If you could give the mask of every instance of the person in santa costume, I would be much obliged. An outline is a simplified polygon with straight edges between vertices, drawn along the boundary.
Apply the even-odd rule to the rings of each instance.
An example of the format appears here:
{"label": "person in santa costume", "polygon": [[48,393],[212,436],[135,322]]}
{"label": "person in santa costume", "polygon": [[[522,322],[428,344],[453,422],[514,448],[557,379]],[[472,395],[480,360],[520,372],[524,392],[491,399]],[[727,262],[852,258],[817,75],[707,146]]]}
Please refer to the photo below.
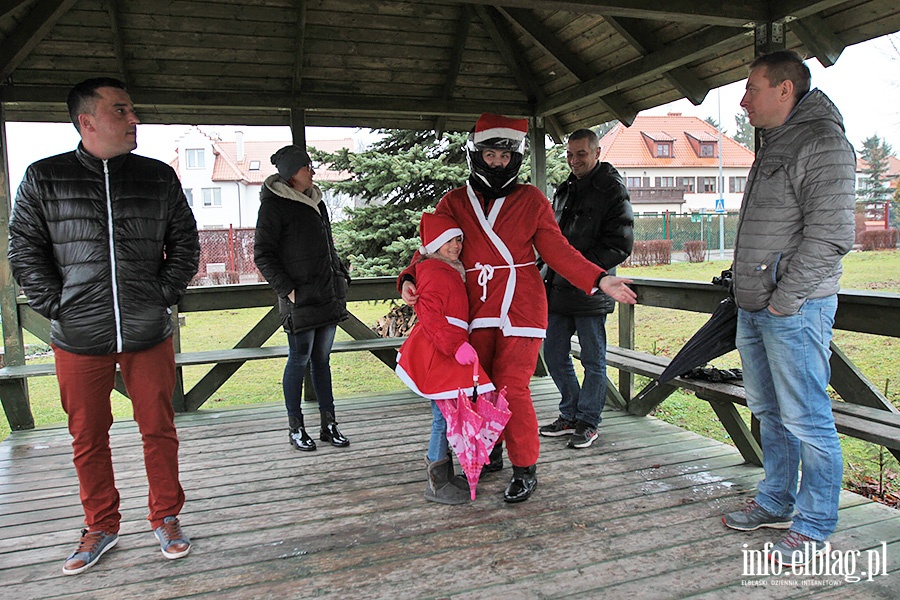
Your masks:
{"label": "person in santa costume", "polygon": [[[513,503],[527,500],[537,486],[536,467],[540,447],[537,419],[531,399],[529,386],[547,324],[547,302],[544,286],[535,262],[535,249],[549,266],[577,287],[592,295],[598,289],[620,302],[635,303],[636,295],[627,285],[630,280],[608,275],[603,269],[584,258],[563,236],[556,222],[549,200],[534,186],[516,183],[524,155],[527,121],[487,113],[480,116],[466,146],[470,175],[466,185],[448,192],[438,204],[434,214],[453,218],[465,235],[466,243],[460,258],[467,272],[466,287],[468,293],[470,341],[495,387],[505,387],[512,416],[503,434],[513,473],[504,493],[504,501]],[[404,301],[414,306],[419,299],[418,280],[418,252],[397,280]],[[502,469],[502,446],[498,443],[487,470]]]}
{"label": "person in santa costume", "polygon": [[[402,381],[416,393],[431,400],[433,417],[430,442],[426,459],[427,479],[425,495],[426,500],[447,504],[460,504],[470,501],[469,487],[465,478],[454,475],[446,432],[447,424],[435,400],[458,398],[459,389],[473,389],[473,363],[477,362],[476,350],[468,342],[468,299],[464,283],[465,272],[459,256],[463,246],[463,234],[455,222],[448,217],[424,213],[419,224],[422,243],[416,268],[419,297],[415,307],[418,322],[398,352],[396,372]],[[478,393],[490,392],[495,388],[479,365]]]}

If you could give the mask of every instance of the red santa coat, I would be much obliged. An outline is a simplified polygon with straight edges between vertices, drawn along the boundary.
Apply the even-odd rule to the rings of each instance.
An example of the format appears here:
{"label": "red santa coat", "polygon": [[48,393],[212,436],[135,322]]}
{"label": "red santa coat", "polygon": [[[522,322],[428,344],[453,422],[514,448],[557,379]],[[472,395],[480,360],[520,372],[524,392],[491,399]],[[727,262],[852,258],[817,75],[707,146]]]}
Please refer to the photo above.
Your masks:
{"label": "red santa coat", "polygon": [[[591,293],[603,269],[584,258],[563,236],[555,220],[550,201],[532,185],[519,185],[508,196],[494,200],[485,215],[482,202],[469,184],[446,193],[434,213],[450,216],[465,233],[465,242],[460,258],[467,271],[466,284],[469,302],[470,330],[481,328],[499,328],[505,336],[545,338],[548,311],[544,284],[535,263],[535,248],[550,267],[578,288]],[[402,273],[398,285],[407,274],[414,278],[419,288],[417,254],[411,265]]]}
{"label": "red santa coat", "polygon": [[[461,365],[454,358],[455,352],[463,343],[468,341],[468,304],[465,286],[459,273],[449,264],[435,258],[429,258],[417,264],[417,284],[419,299],[415,306],[418,321],[399,351],[396,372],[400,379],[416,393],[431,400],[456,398],[459,389],[473,389],[473,365]],[[479,377],[478,394],[494,390],[494,386],[479,365]]]}

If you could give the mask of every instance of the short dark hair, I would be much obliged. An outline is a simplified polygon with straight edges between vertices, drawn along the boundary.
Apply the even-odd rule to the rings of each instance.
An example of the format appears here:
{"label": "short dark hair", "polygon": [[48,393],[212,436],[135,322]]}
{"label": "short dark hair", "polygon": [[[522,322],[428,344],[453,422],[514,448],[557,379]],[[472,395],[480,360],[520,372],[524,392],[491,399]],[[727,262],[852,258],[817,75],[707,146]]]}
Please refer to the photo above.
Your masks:
{"label": "short dark hair", "polygon": [[91,113],[93,109],[93,100],[98,98],[97,89],[104,87],[109,87],[121,89],[127,91],[125,84],[118,79],[107,77],[90,78],[75,85],[70,91],[67,98],[67,106],[70,118],[77,130],[80,130],[78,119],[79,114]]}
{"label": "short dark hair", "polygon": [[588,143],[591,148],[599,148],[599,138],[593,130],[584,128],[575,131],[569,136],[568,141],[575,141],[584,139],[588,140]]}
{"label": "short dark hair", "polygon": [[794,101],[796,105],[809,91],[811,86],[811,75],[808,67],[803,63],[803,59],[797,52],[790,50],[781,50],[757,57],[751,64],[749,68],[750,72],[759,67],[766,67],[766,77],[769,81],[771,88],[787,80],[792,81],[794,89]]}

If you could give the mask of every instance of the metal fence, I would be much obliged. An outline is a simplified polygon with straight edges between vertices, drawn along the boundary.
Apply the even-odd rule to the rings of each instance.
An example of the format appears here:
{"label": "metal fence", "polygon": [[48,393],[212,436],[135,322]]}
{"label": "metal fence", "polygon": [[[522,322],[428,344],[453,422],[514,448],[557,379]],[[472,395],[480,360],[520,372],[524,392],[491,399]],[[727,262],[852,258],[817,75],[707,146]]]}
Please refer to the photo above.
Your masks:
{"label": "metal fence", "polygon": [[635,215],[634,235],[635,241],[672,240],[672,251],[683,252],[685,242],[694,241],[704,241],[710,249],[720,249],[720,239],[724,238],[724,248],[733,250],[738,220],[738,213],[716,214],[677,214],[668,212],[656,215]]}
{"label": "metal fence", "polygon": [[204,229],[199,231],[201,250],[200,263],[198,273],[191,282],[191,286],[218,285],[232,283],[247,283],[264,281],[253,260],[255,228],[234,228],[225,229]]}

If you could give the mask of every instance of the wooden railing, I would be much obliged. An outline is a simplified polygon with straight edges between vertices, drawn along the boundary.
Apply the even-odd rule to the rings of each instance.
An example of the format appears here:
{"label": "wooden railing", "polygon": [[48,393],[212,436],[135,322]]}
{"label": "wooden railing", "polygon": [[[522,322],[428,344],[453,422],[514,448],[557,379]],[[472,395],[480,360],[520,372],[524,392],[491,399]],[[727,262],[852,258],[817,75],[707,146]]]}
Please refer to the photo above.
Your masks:
{"label": "wooden railing", "polygon": [[[266,283],[190,288],[178,308],[181,313],[257,307],[273,307],[233,348],[206,354],[182,352],[176,336],[176,347],[182,365],[205,363],[215,364],[208,373],[189,390],[185,390],[180,377],[173,403],[178,411],[196,410],[247,360],[273,356],[271,349],[265,350],[259,348],[280,326],[273,293]],[[895,338],[900,337],[900,294],[849,291],[840,293],[835,328]],[[723,289],[709,284],[687,281],[636,279],[634,284],[639,305],[711,313],[724,296]],[[891,410],[891,405],[839,348],[833,345],[832,385],[845,401],[868,407]],[[34,428],[27,393],[27,374],[17,374],[16,369],[24,366],[24,356],[13,353],[4,374],[0,372],[0,400],[13,430]],[[372,341],[376,336],[365,323],[353,316],[340,326],[354,339],[344,350],[366,350],[374,353],[389,366],[393,366],[395,353],[390,344]],[[349,288],[348,301],[358,301],[394,299],[398,297],[393,277],[355,279]],[[44,341],[49,343],[49,322],[29,308],[23,298],[19,298],[14,311],[4,311],[4,320],[8,315],[17,317],[19,345],[23,328]],[[635,306],[618,305],[619,347],[634,349],[635,327]],[[636,397],[634,373],[620,369],[618,376],[618,392],[626,405]],[[43,371],[35,374],[52,374],[52,364]],[[8,322],[3,324],[9,341]]]}

